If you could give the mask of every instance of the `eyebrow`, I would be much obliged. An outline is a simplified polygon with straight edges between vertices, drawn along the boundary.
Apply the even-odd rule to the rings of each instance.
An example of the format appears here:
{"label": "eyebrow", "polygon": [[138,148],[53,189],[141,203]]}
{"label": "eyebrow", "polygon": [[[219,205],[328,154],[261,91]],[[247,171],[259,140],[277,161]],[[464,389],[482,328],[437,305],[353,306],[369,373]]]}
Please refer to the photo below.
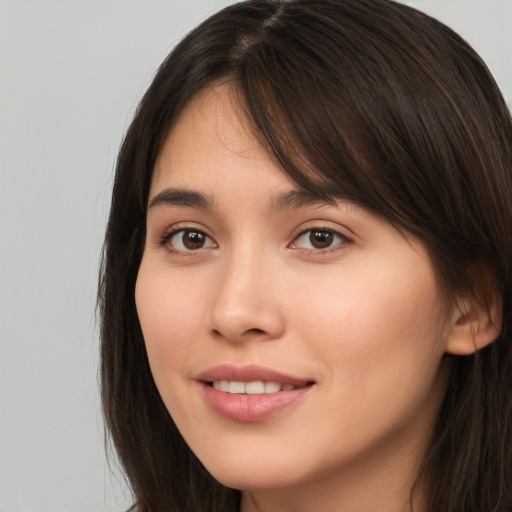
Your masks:
{"label": "eyebrow", "polygon": [[310,206],[324,206],[328,205],[332,206],[336,204],[336,200],[334,199],[322,197],[323,196],[301,189],[297,189],[284,193],[272,202],[271,209],[274,211],[279,211],[304,208]]}
{"label": "eyebrow", "polygon": [[[196,208],[204,210],[210,210],[214,208],[213,201],[201,193],[196,191],[184,189],[170,188],[166,188],[151,199],[148,209],[151,209],[160,206],[178,206]],[[277,212],[303,208],[310,206],[335,205],[336,199],[329,199],[302,189],[295,189],[280,195],[271,202],[271,211]]]}
{"label": "eyebrow", "polygon": [[149,204],[149,209],[164,205],[173,206],[179,206],[196,208],[204,210],[213,209],[213,202],[204,195],[198,192],[189,190],[172,188],[167,188],[152,198]]}

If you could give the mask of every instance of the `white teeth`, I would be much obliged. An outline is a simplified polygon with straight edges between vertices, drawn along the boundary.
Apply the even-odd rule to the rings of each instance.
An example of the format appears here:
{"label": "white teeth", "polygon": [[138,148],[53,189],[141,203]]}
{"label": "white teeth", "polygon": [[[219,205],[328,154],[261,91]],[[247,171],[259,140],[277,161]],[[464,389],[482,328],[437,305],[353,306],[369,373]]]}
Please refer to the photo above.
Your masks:
{"label": "white teeth", "polygon": [[232,394],[241,394],[245,393],[246,384],[242,382],[230,381],[229,384],[229,393]]}
{"label": "white teeth", "polygon": [[219,381],[213,381],[212,385],[215,389],[232,394],[265,394],[276,393],[282,390],[287,391],[297,388],[291,384],[283,384],[272,381],[265,382],[261,381],[242,382],[221,380]]}
{"label": "white teeth", "polygon": [[220,381],[217,381],[213,382],[213,387],[221,391],[228,392],[229,392],[229,382],[224,380]]}
{"label": "white teeth", "polygon": [[280,391],[281,389],[281,384],[277,382],[275,382],[269,381],[271,382],[265,382],[264,389],[265,393],[275,393]]}
{"label": "white teeth", "polygon": [[254,382],[250,382],[246,383],[245,388],[245,392],[248,394],[264,394],[265,390],[265,386],[263,382],[261,381],[256,381]]}

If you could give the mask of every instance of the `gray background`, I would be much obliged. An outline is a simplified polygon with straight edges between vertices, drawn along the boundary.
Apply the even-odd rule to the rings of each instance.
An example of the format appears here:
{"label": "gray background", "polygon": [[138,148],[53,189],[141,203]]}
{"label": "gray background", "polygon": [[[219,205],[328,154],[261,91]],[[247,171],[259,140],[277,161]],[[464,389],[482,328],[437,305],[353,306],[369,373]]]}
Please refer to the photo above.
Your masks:
{"label": "gray background", "polygon": [[[115,512],[124,510],[131,499],[114,462],[110,471],[106,463],[97,382],[97,336],[94,309],[99,253],[108,209],[114,162],[119,144],[136,105],[159,63],[182,35],[209,14],[232,2],[225,0],[0,0],[0,455],[0,512]],[[449,24],[469,40],[489,64],[506,96],[512,100],[512,0],[419,0],[405,2],[429,12]]]}

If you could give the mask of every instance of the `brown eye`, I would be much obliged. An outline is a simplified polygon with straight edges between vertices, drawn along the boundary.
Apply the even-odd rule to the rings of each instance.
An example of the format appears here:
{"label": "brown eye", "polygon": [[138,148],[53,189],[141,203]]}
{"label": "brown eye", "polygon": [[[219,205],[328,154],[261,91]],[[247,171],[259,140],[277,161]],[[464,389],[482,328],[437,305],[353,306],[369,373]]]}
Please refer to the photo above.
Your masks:
{"label": "brown eye", "polygon": [[309,235],[309,239],[311,246],[317,249],[322,249],[330,247],[332,243],[335,235],[331,232],[323,230],[311,230]]}
{"label": "brown eye", "polygon": [[215,246],[215,244],[211,238],[202,231],[194,229],[183,229],[174,233],[169,239],[169,243],[172,248],[178,251],[186,252],[190,251],[194,251]]}
{"label": "brown eye", "polygon": [[305,249],[311,251],[323,251],[341,246],[350,241],[343,235],[333,230],[321,228],[316,228],[303,231],[294,241],[291,247],[298,249]]}
{"label": "brown eye", "polygon": [[205,242],[206,237],[203,233],[195,231],[191,231],[185,230],[182,237],[183,245],[188,249],[192,250],[202,248]]}

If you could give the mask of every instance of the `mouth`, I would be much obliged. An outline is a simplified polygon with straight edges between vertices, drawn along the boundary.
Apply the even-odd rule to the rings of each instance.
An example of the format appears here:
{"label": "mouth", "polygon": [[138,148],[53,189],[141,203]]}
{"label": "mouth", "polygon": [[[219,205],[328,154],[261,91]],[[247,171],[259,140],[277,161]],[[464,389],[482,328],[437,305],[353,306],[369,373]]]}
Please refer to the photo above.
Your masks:
{"label": "mouth", "polygon": [[229,364],[223,364],[211,368],[197,376],[196,379],[202,383],[222,392],[233,394],[246,394],[250,395],[261,394],[272,394],[285,391],[291,391],[300,389],[315,383],[313,380],[286,374],[270,368],[254,365],[246,365],[242,366]]}
{"label": "mouth", "polygon": [[288,383],[283,383],[275,381],[267,381],[257,380],[248,382],[223,380],[217,380],[205,383],[217,390],[231,394],[249,395],[272,394],[284,391],[293,391],[313,384],[313,382],[308,382],[302,385],[296,385]]}
{"label": "mouth", "polygon": [[206,404],[215,414],[231,421],[242,422],[260,422],[269,420],[274,416],[284,414],[286,410],[291,410],[299,406],[314,389],[316,381],[284,374],[273,369],[253,365],[245,366],[227,364],[211,368],[196,377]]}

